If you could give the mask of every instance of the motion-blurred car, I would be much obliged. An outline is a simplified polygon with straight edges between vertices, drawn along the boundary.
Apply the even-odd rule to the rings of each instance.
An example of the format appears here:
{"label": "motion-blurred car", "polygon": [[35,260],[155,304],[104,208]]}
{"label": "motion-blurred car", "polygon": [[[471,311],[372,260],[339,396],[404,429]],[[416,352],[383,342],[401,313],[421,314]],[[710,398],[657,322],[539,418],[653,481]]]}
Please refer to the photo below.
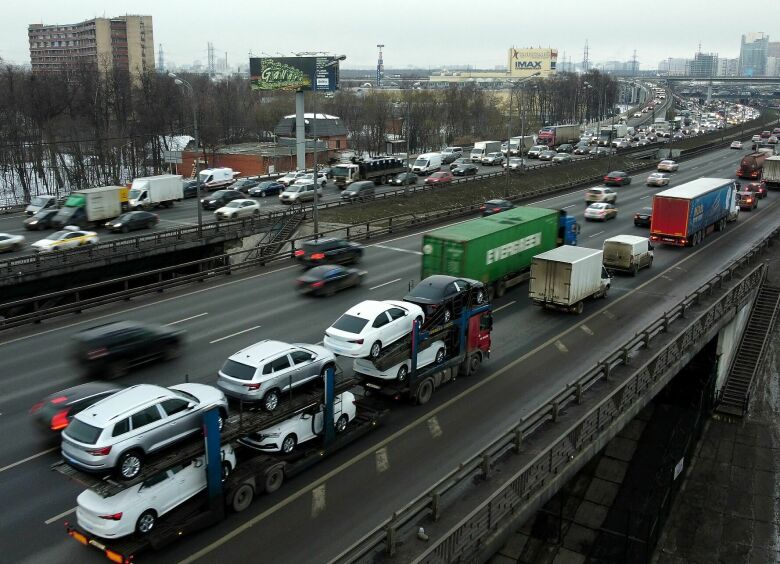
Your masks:
{"label": "motion-blurred car", "polygon": [[182,180],[183,196],[185,199],[190,198],[194,198],[198,196],[198,180]]}
{"label": "motion-blurred car", "polygon": [[[306,173],[296,178],[292,185],[301,185],[310,184],[314,182],[314,177],[313,173]],[[318,171],[317,180],[317,184],[322,188],[326,187],[327,182],[327,178],[322,171]]]}
{"label": "motion-blurred car", "polygon": [[515,171],[526,170],[528,167],[524,162],[522,158],[516,157],[510,157],[506,163],[503,166],[511,171]]}
{"label": "motion-blurred car", "polygon": [[478,172],[478,166],[471,164],[465,164],[456,168],[451,171],[454,176],[459,176],[476,175]]}
{"label": "motion-blurred car", "polygon": [[216,219],[221,220],[230,219],[230,220],[254,216],[259,216],[260,212],[260,206],[254,199],[236,199],[217,209],[214,213]]}
{"label": "motion-blurred car", "polygon": [[112,232],[119,232],[126,233],[133,230],[142,229],[150,229],[158,224],[159,220],[159,216],[151,212],[143,211],[135,211],[127,212],[112,220],[106,222],[105,227]]}
{"label": "motion-blurred car", "polygon": [[616,203],[617,197],[617,192],[607,187],[597,187],[589,189],[585,192],[585,200],[588,204],[596,202]]}
{"label": "motion-blurred car", "polygon": [[644,207],[634,213],[634,217],[633,221],[635,226],[648,227],[651,225],[652,215],[652,207]]}
{"label": "motion-blurred car", "polygon": [[245,194],[248,194],[250,189],[254,188],[258,185],[258,181],[246,178],[238,180],[231,185],[231,189],[240,191]]}
{"label": "motion-blurred car", "polygon": [[539,153],[538,159],[542,161],[552,161],[552,160],[557,154],[555,151],[551,150],[546,150]]}
{"label": "motion-blurred car", "polygon": [[[297,414],[275,426],[261,430],[239,440],[240,444],[265,452],[280,452],[284,454],[291,454],[296,446],[321,436],[323,431],[324,407],[321,403],[314,407]],[[336,433],[343,432],[356,415],[355,397],[352,393],[347,391],[335,396],[333,403],[333,419]]]}
{"label": "motion-blurred car", "polygon": [[279,182],[275,181],[264,181],[257,184],[257,186],[250,188],[248,194],[252,197],[258,197],[262,198],[273,195],[277,195],[285,190],[285,186]]}
{"label": "motion-blurred car", "polygon": [[314,200],[316,190],[317,195],[322,195],[322,189],[320,186],[316,186],[311,182],[304,184],[294,184],[289,186],[282,192],[278,196],[280,202],[284,204],[295,204]]}
{"label": "motion-blurred car", "polygon": [[609,219],[616,218],[618,209],[613,204],[605,203],[591,203],[586,209],[584,213],[584,218],[587,220],[594,220],[605,221]]}
{"label": "motion-blurred car", "polygon": [[119,391],[124,388],[105,382],[89,382],[50,394],[32,406],[29,413],[41,428],[59,433],[68,425],[73,417],[82,410]]}
{"label": "motion-blurred car", "polygon": [[574,159],[573,158],[570,154],[566,153],[558,153],[550,160],[555,163],[561,163],[570,162]]}
{"label": "motion-blurred car", "polygon": [[500,152],[493,152],[489,153],[482,158],[481,163],[486,166],[490,166],[501,165],[504,163],[504,155]]}
{"label": "motion-blurred car", "polygon": [[21,250],[24,246],[26,241],[24,236],[4,233],[0,233],[0,252],[9,252]]}
{"label": "motion-blurred car", "polygon": [[590,150],[589,154],[593,156],[600,157],[607,156],[613,153],[613,151],[610,147],[597,146]]}
{"label": "motion-blurred car", "polygon": [[110,377],[124,376],[132,367],[160,359],[171,360],[178,356],[184,341],[184,331],[168,326],[130,321],[117,321],[81,330],[73,335],[72,357],[87,375]]}
{"label": "motion-blurred car", "polygon": [[287,187],[294,183],[295,181],[306,173],[305,171],[292,171],[287,173],[281,177],[276,180],[280,183]]}
{"label": "motion-blurred car", "polygon": [[55,232],[31,245],[34,252],[49,252],[73,248],[91,244],[97,244],[99,240],[98,234],[92,231],[87,231],[69,228],[73,226],[68,226],[63,230]]}
{"label": "motion-blurred car", "polygon": [[758,198],[753,192],[747,191],[739,191],[736,193],[738,200],[738,205],[740,210],[746,210],[751,211],[757,208],[758,204]]}
{"label": "motion-blurred car", "polygon": [[52,227],[52,220],[59,210],[55,208],[47,208],[38,212],[24,220],[24,227],[28,230],[44,230]]}
{"label": "motion-blurred car", "polygon": [[603,179],[604,184],[608,186],[613,185],[621,186],[626,185],[631,183],[631,178],[626,172],[620,171],[613,171],[605,175]]}
{"label": "motion-blurred car", "polygon": [[743,188],[742,186],[742,191],[746,191],[754,193],[758,199],[762,199],[767,197],[768,193],[766,187],[765,180],[760,182],[755,182],[747,183]]}
{"label": "motion-blurred car", "polygon": [[589,144],[579,144],[573,149],[573,154],[578,155],[587,155],[591,153],[591,149]]}
{"label": "motion-blurred car", "polygon": [[317,266],[306,271],[297,278],[297,288],[299,293],[318,296],[327,295],[331,295],[336,292],[345,289],[360,286],[367,272],[352,268],[348,268],[338,265],[330,264],[326,265]]}
{"label": "motion-blurred car", "polygon": [[666,186],[670,183],[670,178],[668,174],[659,172],[653,172],[647,177],[646,184],[648,186]]}
{"label": "motion-blurred car", "polygon": [[511,209],[515,207],[513,203],[507,200],[501,199],[493,199],[487,201],[480,206],[481,217],[485,217]]}
{"label": "motion-blurred car", "polygon": [[678,171],[679,167],[678,163],[672,160],[662,160],[657,166],[657,170],[660,172],[674,172]]}
{"label": "motion-blurred car", "polygon": [[557,153],[572,153],[574,149],[574,145],[566,143],[565,144],[561,144],[557,149]]}
{"label": "motion-blurred car", "polygon": [[415,185],[419,176],[414,173],[408,172],[404,172],[400,173],[389,179],[387,183],[391,185],[397,185],[401,186],[406,185]]}
{"label": "motion-blurred car", "polygon": [[234,200],[244,198],[244,194],[236,190],[228,189],[230,190],[218,190],[209,196],[201,199],[201,205],[203,209],[210,210],[215,210],[224,206]]}
{"label": "motion-blurred car", "polygon": [[358,262],[362,256],[363,252],[362,246],[354,242],[333,238],[319,238],[321,239],[305,241],[300,248],[296,250],[294,254],[296,261],[305,266],[317,266],[335,263],[342,264],[353,264]]}
{"label": "motion-blurred car", "polygon": [[424,183],[427,185],[438,184],[448,184],[452,182],[454,178],[453,174],[450,172],[445,171],[441,172],[436,172],[432,174],[426,178]]}
{"label": "motion-blurred car", "polygon": [[453,170],[458,167],[465,164],[470,164],[471,162],[470,158],[462,157],[461,157],[449,164],[449,170]]}

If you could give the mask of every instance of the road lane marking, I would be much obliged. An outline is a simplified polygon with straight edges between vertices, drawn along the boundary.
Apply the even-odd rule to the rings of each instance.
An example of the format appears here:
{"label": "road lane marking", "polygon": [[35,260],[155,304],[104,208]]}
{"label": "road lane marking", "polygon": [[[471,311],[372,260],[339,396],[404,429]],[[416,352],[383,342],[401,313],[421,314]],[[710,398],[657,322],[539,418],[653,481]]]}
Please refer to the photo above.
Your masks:
{"label": "road lane marking", "polygon": [[667,280],[672,281],[673,281],[673,279],[665,275],[661,275],[661,277]]}
{"label": "road lane marking", "polygon": [[311,518],[316,518],[321,512],[325,510],[326,504],[326,485],[324,483],[312,490]]}
{"label": "road lane marking", "polygon": [[29,461],[59,449],[59,447],[53,447],[23,459],[0,468],[0,473],[15,467]]}
{"label": "road lane marking", "polygon": [[213,340],[208,343],[213,344],[230,338],[236,336],[255,330],[260,328],[261,326],[258,325],[226,336]]}
{"label": "road lane marking", "polygon": [[612,320],[613,320],[617,317],[615,315],[611,313],[608,309],[606,309],[603,311],[603,315]]}
{"label": "road lane marking", "polygon": [[585,333],[593,337],[594,333],[587,325],[583,324],[580,327],[581,330]]}
{"label": "road lane marking", "polygon": [[647,194],[649,195],[642,196],[638,199],[644,199],[648,198],[652,196],[652,194]]}
{"label": "road lane marking", "polygon": [[379,248],[405,253],[417,255],[421,255],[424,254],[420,251],[411,250],[394,247],[381,244],[375,244],[372,246]]}
{"label": "road lane marking", "polygon": [[563,353],[567,353],[568,349],[562,341],[558,340],[556,340],[554,344],[559,351]]}
{"label": "road lane marking", "polygon": [[399,281],[403,279],[402,278],[398,278],[375,286],[369,288],[369,290],[374,290],[382,287]]}
{"label": "road lane marking", "polygon": [[497,313],[497,312],[510,306],[516,303],[516,300],[514,300],[497,308],[493,309],[493,313]]}
{"label": "road lane marking", "polygon": [[376,451],[375,456],[375,461],[376,465],[377,473],[382,473],[388,470],[390,467],[388,452],[387,447],[382,447]]}
{"label": "road lane marking", "polygon": [[208,311],[203,313],[199,314],[182,319],[168,323],[167,325],[173,325],[185,322],[194,319],[207,315],[208,315]]}
{"label": "road lane marking", "polygon": [[588,237],[591,238],[592,238],[604,233],[606,231],[602,230]]}
{"label": "road lane marking", "polygon": [[437,438],[441,436],[443,432],[437,417],[435,416],[429,418],[427,422],[430,433],[433,438]]}
{"label": "road lane marking", "polygon": [[576,206],[578,204],[573,204],[566,206],[562,207],[562,209],[568,209]]}
{"label": "road lane marking", "polygon": [[73,508],[44,521],[45,524],[48,525],[54,522],[59,520],[64,517],[75,512],[77,509],[77,507]]}

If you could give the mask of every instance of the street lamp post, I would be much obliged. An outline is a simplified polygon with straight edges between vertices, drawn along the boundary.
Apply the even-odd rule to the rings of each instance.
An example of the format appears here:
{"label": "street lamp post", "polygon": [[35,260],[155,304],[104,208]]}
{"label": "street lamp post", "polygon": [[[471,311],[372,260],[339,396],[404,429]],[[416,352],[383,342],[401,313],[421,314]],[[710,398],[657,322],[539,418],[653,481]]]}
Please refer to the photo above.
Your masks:
{"label": "street lamp post", "polygon": [[[505,197],[509,197],[509,161],[511,146],[511,130],[512,108],[512,98],[517,87],[527,81],[541,75],[541,72],[536,72],[529,76],[515,82],[510,82],[509,103],[507,127],[507,150],[505,166]],[[519,145],[519,149],[521,157],[521,173],[523,168],[522,153],[523,155],[522,146],[524,142],[524,123],[522,110],[520,111],[521,119],[521,141]],[[519,100],[517,105],[520,106]]]}
{"label": "street lamp post", "polygon": [[202,235],[202,205],[200,201],[201,189],[201,183],[199,173],[200,171],[198,150],[199,152],[199,141],[197,115],[197,102],[192,85],[187,81],[176,76],[175,73],[169,72],[168,76],[174,79],[175,84],[187,88],[192,98],[194,138],[195,144],[195,166],[196,188],[196,203],[197,213],[198,235],[199,239]]}

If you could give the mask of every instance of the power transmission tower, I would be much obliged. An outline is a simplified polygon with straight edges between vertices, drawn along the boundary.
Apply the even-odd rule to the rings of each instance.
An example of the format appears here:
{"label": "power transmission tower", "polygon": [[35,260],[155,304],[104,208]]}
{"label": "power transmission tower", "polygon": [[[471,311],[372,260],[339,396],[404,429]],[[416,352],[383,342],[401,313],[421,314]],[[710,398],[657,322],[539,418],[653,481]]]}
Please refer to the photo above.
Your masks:
{"label": "power transmission tower", "polygon": [[165,68],[163,47],[161,43],[159,44],[158,57],[158,72],[163,72]]}
{"label": "power transmission tower", "polygon": [[376,76],[376,82],[377,88],[382,87],[382,82],[384,71],[383,56],[382,49],[386,46],[383,44],[377,44],[377,48],[379,49],[377,65]]}
{"label": "power transmission tower", "polygon": [[215,65],[215,50],[212,42],[207,42],[207,68],[208,74],[210,78],[215,76],[216,72]]}
{"label": "power transmission tower", "polygon": [[636,77],[638,68],[637,67],[637,53],[636,49],[633,50],[632,63],[632,77]]}
{"label": "power transmission tower", "polygon": [[588,41],[586,38],[584,49],[582,67],[583,65],[583,72],[587,73],[589,69],[590,64],[589,59],[589,48]]}

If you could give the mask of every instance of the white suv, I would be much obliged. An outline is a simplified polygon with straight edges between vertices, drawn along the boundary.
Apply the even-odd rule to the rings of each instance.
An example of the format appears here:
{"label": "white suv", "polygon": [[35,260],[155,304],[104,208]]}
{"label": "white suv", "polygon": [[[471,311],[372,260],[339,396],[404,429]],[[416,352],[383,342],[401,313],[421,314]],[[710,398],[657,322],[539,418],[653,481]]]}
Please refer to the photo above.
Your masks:
{"label": "white suv", "polygon": [[617,192],[607,187],[598,187],[589,189],[586,191],[585,198],[586,203],[601,202],[616,204],[617,196]]}

